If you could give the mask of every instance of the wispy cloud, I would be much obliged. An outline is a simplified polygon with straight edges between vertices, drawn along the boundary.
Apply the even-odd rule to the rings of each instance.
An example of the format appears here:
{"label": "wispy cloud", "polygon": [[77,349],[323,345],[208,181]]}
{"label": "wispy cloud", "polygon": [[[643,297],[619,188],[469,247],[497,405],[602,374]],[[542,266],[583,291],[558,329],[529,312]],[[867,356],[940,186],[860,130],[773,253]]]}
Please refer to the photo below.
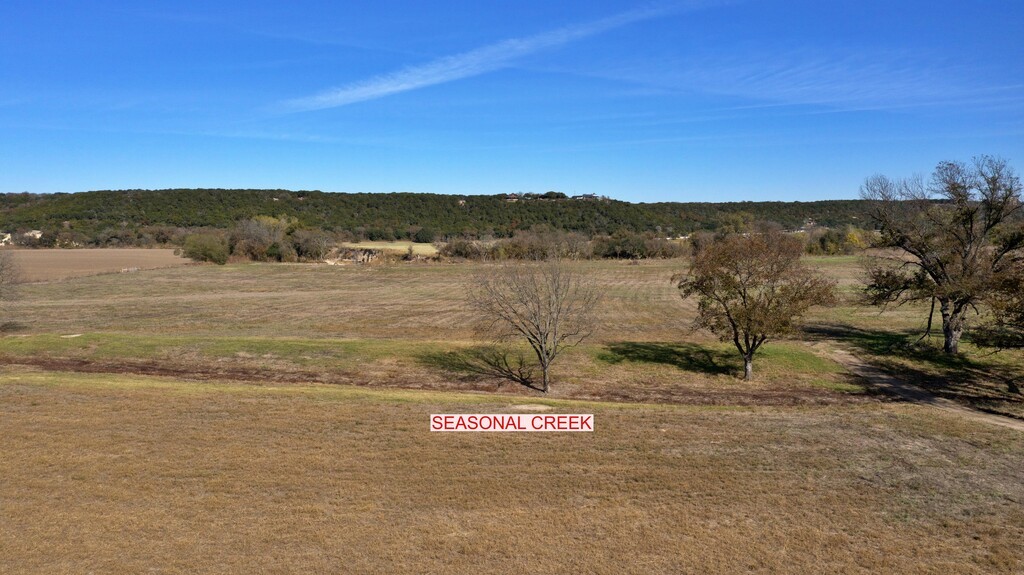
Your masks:
{"label": "wispy cloud", "polygon": [[751,49],[732,56],[720,55],[698,60],[661,61],[656,69],[639,61],[621,62],[616,66],[604,66],[584,74],[662,90],[666,93],[712,94],[736,97],[763,102],[756,107],[814,105],[854,110],[915,108],[954,105],[959,106],[988,106],[1020,101],[1018,85],[994,85],[979,81],[970,67],[941,61],[929,61],[899,53],[865,52],[855,54],[829,53],[825,50],[759,51]]}
{"label": "wispy cloud", "polygon": [[510,39],[462,53],[445,57],[417,66],[413,66],[302,98],[294,99],[283,103],[283,108],[288,111],[306,111],[337,107],[479,75],[509,66],[518,59],[541,51],[555,48],[630,24],[665,15],[674,10],[663,8],[649,8],[626,12],[603,19],[561,28],[529,37]]}
{"label": "wispy cloud", "polygon": [[693,84],[711,92],[740,96],[756,95],[759,99],[798,104],[899,106],[909,103],[931,102],[960,96],[962,91],[954,79],[960,74],[949,75],[950,69],[943,70],[924,62],[912,62],[903,56],[867,55],[825,57],[802,52],[772,55],[738,61],[720,61],[711,66],[703,66],[698,70],[690,70],[685,74]]}

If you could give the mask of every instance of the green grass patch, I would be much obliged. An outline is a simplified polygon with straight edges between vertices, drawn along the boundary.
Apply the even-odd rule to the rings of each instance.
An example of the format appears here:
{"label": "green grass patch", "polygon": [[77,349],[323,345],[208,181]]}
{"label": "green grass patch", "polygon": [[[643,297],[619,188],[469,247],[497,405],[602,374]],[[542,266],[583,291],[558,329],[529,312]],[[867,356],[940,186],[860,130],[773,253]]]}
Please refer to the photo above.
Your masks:
{"label": "green grass patch", "polygon": [[829,359],[820,356],[800,345],[785,343],[775,343],[767,342],[759,352],[759,357],[755,356],[755,363],[760,359],[763,366],[769,366],[773,369],[785,372],[805,374],[829,374],[842,373],[846,371],[841,365]]}
{"label": "green grass patch", "polygon": [[451,344],[427,341],[308,339],[287,338],[163,336],[109,333],[85,333],[71,337],[54,334],[0,337],[0,354],[15,356],[45,356],[96,359],[155,359],[166,360],[178,357],[197,357],[214,360],[234,358],[245,359],[257,358],[286,360],[299,365],[312,366],[328,363],[373,361],[397,357],[409,357],[441,349]]}

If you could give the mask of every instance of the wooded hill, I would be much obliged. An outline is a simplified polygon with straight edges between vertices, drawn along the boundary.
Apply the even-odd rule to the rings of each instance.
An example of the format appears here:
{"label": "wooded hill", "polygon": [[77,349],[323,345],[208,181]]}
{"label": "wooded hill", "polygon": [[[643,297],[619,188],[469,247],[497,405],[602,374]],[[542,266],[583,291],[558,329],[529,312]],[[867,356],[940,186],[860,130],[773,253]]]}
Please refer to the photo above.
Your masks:
{"label": "wooded hill", "polygon": [[862,200],[790,202],[690,203],[681,202],[631,203],[606,199],[521,199],[512,203],[506,195],[470,196],[405,193],[328,193],[313,191],[198,189],[94,191],[69,194],[0,194],[0,231],[69,229],[91,235],[105,229],[161,225],[227,228],[239,220],[261,215],[295,217],[299,226],[334,231],[348,231],[358,236],[384,239],[409,237],[419,229],[427,229],[438,237],[506,237],[518,230],[540,225],[593,235],[628,231],[680,235],[703,229],[716,229],[738,220],[774,221],[791,230],[811,220],[819,225],[834,227],[849,224],[869,227],[868,203]]}

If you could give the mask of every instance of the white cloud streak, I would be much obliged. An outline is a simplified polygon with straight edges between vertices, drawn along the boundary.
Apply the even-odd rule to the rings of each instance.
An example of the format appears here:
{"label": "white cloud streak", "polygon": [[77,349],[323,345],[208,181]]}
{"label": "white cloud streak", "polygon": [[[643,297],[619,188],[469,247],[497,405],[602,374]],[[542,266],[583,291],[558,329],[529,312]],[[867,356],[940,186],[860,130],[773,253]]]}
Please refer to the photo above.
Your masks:
{"label": "white cloud streak", "polygon": [[670,10],[653,8],[627,12],[599,20],[571,26],[524,38],[510,39],[459,54],[445,57],[417,66],[413,66],[303,98],[287,101],[282,106],[289,112],[307,111],[338,107],[479,75],[509,66],[516,60],[531,54],[561,46],[633,23],[666,15]]}
{"label": "white cloud streak", "polygon": [[824,50],[813,51],[809,49],[787,52],[747,49],[731,56],[719,55],[699,60],[660,61],[656,69],[639,60],[619,62],[617,67],[605,66],[581,74],[632,84],[668,94],[706,94],[730,96],[763,102],[751,107],[814,105],[847,110],[874,110],[953,106],[985,107],[1020,101],[1019,85],[991,85],[979,80],[969,67],[937,61],[929,61],[899,53],[861,52],[856,54],[828,53]]}

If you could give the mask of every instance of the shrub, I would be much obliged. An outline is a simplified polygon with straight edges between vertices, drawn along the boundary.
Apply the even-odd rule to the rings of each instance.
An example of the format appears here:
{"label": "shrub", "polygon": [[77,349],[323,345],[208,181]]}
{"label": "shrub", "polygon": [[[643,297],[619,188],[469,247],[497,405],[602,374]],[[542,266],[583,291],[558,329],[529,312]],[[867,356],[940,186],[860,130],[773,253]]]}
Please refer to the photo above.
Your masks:
{"label": "shrub", "polygon": [[302,259],[308,261],[319,261],[326,257],[335,243],[332,237],[325,232],[318,230],[297,230],[292,235],[292,240],[297,256]]}
{"label": "shrub", "polygon": [[628,232],[620,232],[613,235],[596,238],[593,243],[593,254],[598,257],[607,258],[632,259],[651,258],[669,258],[680,257],[686,253],[685,247],[678,243],[656,237],[652,234],[643,234]]}
{"label": "shrub", "polygon": [[441,246],[439,250],[440,255],[446,257],[472,259],[481,259],[485,253],[484,248],[478,243],[470,240],[462,239],[454,239]]}
{"label": "shrub", "polygon": [[292,244],[288,242],[275,242],[266,250],[266,259],[270,261],[285,262],[291,263],[298,261],[298,256]]}
{"label": "shrub", "polygon": [[517,231],[513,237],[499,242],[493,251],[494,259],[508,259],[541,261],[555,255],[558,246],[554,244],[545,235],[537,232]]}
{"label": "shrub", "polygon": [[222,265],[226,263],[229,255],[227,243],[221,236],[210,233],[202,233],[187,236],[184,243],[183,252],[185,256],[196,261],[207,261]]}
{"label": "shrub", "polygon": [[536,226],[528,231],[517,231],[513,237],[499,242],[491,250],[493,259],[513,259],[538,261],[553,258],[580,259],[586,259],[591,257],[592,253],[589,240],[581,234],[551,229],[546,226]]}
{"label": "shrub", "polygon": [[395,241],[396,237],[394,231],[390,228],[373,228],[366,231],[366,238],[371,241]]}
{"label": "shrub", "polygon": [[[288,250],[284,250],[282,246],[286,236],[295,223],[294,219],[283,216],[279,218],[264,216],[257,217],[237,222],[230,238],[231,253],[249,258],[255,261],[264,261],[268,259],[279,260],[285,251],[294,251],[289,245]],[[275,243],[278,247],[273,254],[268,252]]]}
{"label": "shrub", "polygon": [[868,246],[867,233],[852,226],[846,226],[845,229],[825,229],[819,228],[808,232],[807,237],[806,252],[812,255],[847,255],[855,253]]}
{"label": "shrub", "polygon": [[412,235],[412,241],[419,243],[432,243],[436,238],[437,233],[428,228],[421,228]]}

